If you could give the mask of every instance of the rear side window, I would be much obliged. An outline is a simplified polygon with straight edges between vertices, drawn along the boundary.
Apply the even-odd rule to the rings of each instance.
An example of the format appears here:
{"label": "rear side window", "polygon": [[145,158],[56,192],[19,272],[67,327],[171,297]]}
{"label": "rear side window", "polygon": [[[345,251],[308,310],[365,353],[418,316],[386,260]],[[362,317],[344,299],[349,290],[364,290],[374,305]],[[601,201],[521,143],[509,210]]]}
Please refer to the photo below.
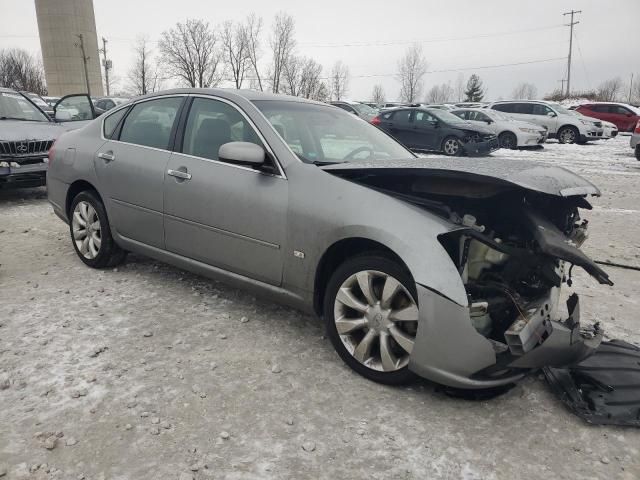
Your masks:
{"label": "rear side window", "polygon": [[134,106],[126,117],[121,131],[119,140],[125,142],[162,149],[168,149],[170,141],[172,128],[179,108],[183,100],[183,97],[168,97],[143,102]]}
{"label": "rear side window", "polygon": [[609,106],[607,105],[594,105],[589,108],[593,111],[603,113],[609,113]]}
{"label": "rear side window", "polygon": [[399,111],[392,112],[392,120],[395,122],[404,123],[408,123],[411,114],[411,110],[397,110]]}
{"label": "rear side window", "polygon": [[[253,128],[237,109],[226,103],[217,100],[200,98],[195,98],[190,109],[185,130],[182,152],[190,155],[217,160],[220,146],[226,143],[237,141],[250,142],[264,147]],[[278,124],[273,126],[288,143],[296,128],[292,125]]]}
{"label": "rear side window", "polygon": [[103,131],[104,137],[108,139],[112,137],[118,125],[128,110],[127,108],[123,108],[119,110],[105,118],[103,125]]}
{"label": "rear side window", "polygon": [[492,106],[492,109],[508,113],[515,113],[514,104],[497,104]]}

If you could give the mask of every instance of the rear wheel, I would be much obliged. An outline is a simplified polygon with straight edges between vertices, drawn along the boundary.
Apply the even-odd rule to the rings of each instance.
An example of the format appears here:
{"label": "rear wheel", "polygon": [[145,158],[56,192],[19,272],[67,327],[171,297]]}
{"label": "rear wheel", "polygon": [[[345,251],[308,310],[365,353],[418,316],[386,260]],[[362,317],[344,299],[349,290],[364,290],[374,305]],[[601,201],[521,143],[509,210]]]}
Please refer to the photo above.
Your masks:
{"label": "rear wheel", "polygon": [[456,137],[450,136],[452,137],[448,137],[443,141],[441,149],[444,154],[450,156],[455,156],[460,155],[462,151],[461,147],[460,142]]}
{"label": "rear wheel", "polygon": [[573,126],[565,126],[560,129],[557,134],[558,141],[563,144],[571,144],[579,142],[579,132],[577,128]]}
{"label": "rear wheel", "polygon": [[635,155],[636,159],[640,161],[640,144],[637,144],[635,148]]}
{"label": "rear wheel", "polygon": [[70,208],[70,234],[75,251],[83,262],[93,268],[113,267],[123,262],[127,252],[119,247],[112,238],[106,211],[102,202],[93,191],[88,190],[80,193],[74,198]]}
{"label": "rear wheel", "polygon": [[418,323],[418,310],[415,284],[407,271],[394,260],[380,254],[371,253],[347,260],[334,272],[328,284],[324,301],[324,314],[328,336],[339,355],[351,368],[368,379],[385,384],[405,384],[415,379],[416,375],[408,369],[409,358],[414,345]]}
{"label": "rear wheel", "polygon": [[517,138],[515,134],[511,132],[504,132],[499,135],[499,142],[501,148],[509,149],[513,149],[517,148]]}

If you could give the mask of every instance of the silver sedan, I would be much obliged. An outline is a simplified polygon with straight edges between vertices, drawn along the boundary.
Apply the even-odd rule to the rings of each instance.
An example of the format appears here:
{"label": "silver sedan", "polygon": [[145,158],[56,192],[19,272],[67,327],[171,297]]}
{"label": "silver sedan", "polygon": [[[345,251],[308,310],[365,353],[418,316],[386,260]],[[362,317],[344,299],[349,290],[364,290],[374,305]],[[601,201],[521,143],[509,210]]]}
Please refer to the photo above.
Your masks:
{"label": "silver sedan", "polygon": [[418,375],[453,387],[480,388],[507,384],[544,365],[567,365],[589,356],[603,337],[599,328],[580,326],[577,296],[571,296],[566,307],[559,305],[559,290],[571,277],[570,265],[583,268],[600,282],[610,284],[609,276],[577,248],[586,237],[586,222],[580,221],[579,209],[589,207],[587,197],[600,194],[594,185],[565,169],[503,159],[430,159],[418,158],[379,129],[335,107],[298,98],[247,91],[210,89],[179,89],[149,95],[117,107],[81,129],[59,137],[50,154],[47,194],[56,214],[69,225],[71,244],[84,264],[94,268],[114,267],[131,251],[253,291],[324,318],[329,337],[341,358],[353,369],[371,380],[391,384],[406,383]]}

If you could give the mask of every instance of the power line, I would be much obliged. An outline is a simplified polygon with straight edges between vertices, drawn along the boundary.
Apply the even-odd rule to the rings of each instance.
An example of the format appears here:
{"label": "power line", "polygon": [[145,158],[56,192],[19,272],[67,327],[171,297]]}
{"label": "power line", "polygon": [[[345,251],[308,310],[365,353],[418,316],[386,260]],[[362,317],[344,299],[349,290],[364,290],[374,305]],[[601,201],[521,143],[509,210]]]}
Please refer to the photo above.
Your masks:
{"label": "power line", "polygon": [[300,46],[324,48],[345,47],[389,46],[417,43],[431,43],[478,39],[479,38],[487,38],[499,36],[512,35],[536,31],[540,31],[560,28],[564,26],[563,24],[557,24],[543,27],[492,33],[480,34],[458,37],[438,37],[426,39],[403,40],[388,42],[367,42],[335,43],[322,44],[306,43],[299,43]]}

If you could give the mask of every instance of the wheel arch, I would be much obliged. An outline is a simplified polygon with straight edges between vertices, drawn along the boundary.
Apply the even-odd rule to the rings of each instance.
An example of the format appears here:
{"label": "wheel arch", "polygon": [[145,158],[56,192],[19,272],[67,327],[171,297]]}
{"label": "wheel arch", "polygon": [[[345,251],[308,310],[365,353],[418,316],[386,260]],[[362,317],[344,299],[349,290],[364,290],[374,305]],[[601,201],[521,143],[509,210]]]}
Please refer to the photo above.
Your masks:
{"label": "wheel arch", "polygon": [[369,252],[376,253],[380,253],[391,258],[395,261],[411,275],[411,271],[401,257],[392,249],[380,242],[364,237],[351,237],[338,240],[328,247],[320,258],[315,274],[314,283],[313,310],[318,316],[322,318],[324,298],[328,281],[334,271],[346,260],[354,256]]}
{"label": "wheel arch", "polygon": [[97,189],[89,182],[85,180],[76,180],[71,184],[67,190],[65,201],[65,213],[69,219],[70,218],[69,211],[71,207],[73,200],[80,192],[89,190],[95,193],[101,201],[103,201],[101,196]]}

